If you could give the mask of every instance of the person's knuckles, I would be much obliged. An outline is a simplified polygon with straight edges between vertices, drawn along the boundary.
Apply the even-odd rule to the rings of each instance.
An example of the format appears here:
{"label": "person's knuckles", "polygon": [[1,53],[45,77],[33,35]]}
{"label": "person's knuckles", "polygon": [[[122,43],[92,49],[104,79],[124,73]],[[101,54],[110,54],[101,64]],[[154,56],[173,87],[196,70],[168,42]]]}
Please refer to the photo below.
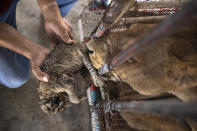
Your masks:
{"label": "person's knuckles", "polygon": [[65,25],[62,29],[62,33],[67,33],[68,35],[68,32],[71,32],[71,29],[66,26]]}
{"label": "person's knuckles", "polygon": [[64,19],[62,20],[64,20],[64,24],[69,28],[72,29],[72,25],[68,20]]}
{"label": "person's knuckles", "polygon": [[69,36],[71,39],[72,41],[74,39],[72,33],[70,32],[68,32]]}

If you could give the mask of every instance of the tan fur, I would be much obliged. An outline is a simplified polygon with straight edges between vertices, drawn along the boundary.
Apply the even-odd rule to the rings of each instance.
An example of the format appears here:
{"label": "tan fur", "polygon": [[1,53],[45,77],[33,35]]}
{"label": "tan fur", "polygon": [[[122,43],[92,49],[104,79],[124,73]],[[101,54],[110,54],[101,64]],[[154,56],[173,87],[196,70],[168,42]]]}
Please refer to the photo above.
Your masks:
{"label": "tan fur", "polygon": [[[162,93],[172,93],[181,99],[187,101],[193,101],[195,97],[190,98],[190,95],[196,96],[196,92],[191,92],[190,91],[191,95],[181,93],[184,89],[193,88],[197,85],[197,53],[195,43],[191,40],[195,38],[194,32],[192,27],[185,27],[180,31],[173,36],[162,39],[157,42],[158,43],[134,57],[133,58],[135,62],[130,62],[128,61],[121,65],[113,69],[111,73],[118,79],[127,83],[137,91],[141,94],[146,95],[158,95]],[[92,62],[94,66],[98,69],[119,52],[124,49],[130,44],[133,43],[143,35],[147,30],[152,28],[155,25],[147,24],[133,24],[128,31],[121,34],[111,34],[107,36],[102,40],[92,40],[87,43],[88,48],[94,52],[89,55]]]}
{"label": "tan fur", "polygon": [[[195,29],[193,25],[189,27],[184,27],[183,29],[172,36],[163,39],[158,41],[158,43],[134,57],[123,64],[115,68],[111,71],[111,75],[119,81],[123,81],[127,83],[135,90],[141,94],[149,96],[153,95],[159,95],[163,93],[171,93],[181,99],[185,101],[191,102],[197,100],[197,53],[196,49]],[[110,59],[122,50],[128,47],[129,44],[134,43],[138,39],[143,36],[144,33],[156,25],[150,24],[133,24],[127,32],[116,34],[110,34],[106,36],[104,40],[92,40],[86,44],[89,50],[93,51],[93,53],[89,54],[91,60],[95,68],[99,69],[105,63],[109,62]],[[164,117],[159,115],[145,114],[126,112],[128,113],[122,113],[123,117],[131,127],[138,129],[154,131],[160,130],[161,131],[188,131],[190,130],[189,126],[196,131],[195,120],[187,119],[188,126],[183,122],[175,118],[169,117]]]}
{"label": "tan fur", "polygon": [[190,127],[191,127],[192,131],[197,131],[197,123],[196,119],[187,118],[186,120]]}
{"label": "tan fur", "polygon": [[[40,105],[42,110],[46,113],[50,113],[54,114],[60,111],[61,111],[72,103],[75,104],[79,103],[81,99],[83,94],[81,94],[81,88],[85,88],[89,85],[88,84],[81,74],[80,73],[80,69],[82,68],[83,64],[87,69],[92,77],[93,81],[96,86],[100,87],[103,85],[103,81],[99,78],[96,72],[91,63],[83,51],[83,48],[76,41],[75,45],[67,45],[63,43],[60,44],[56,46],[54,50],[52,50],[43,63],[41,67],[42,71],[47,72],[45,73],[49,74],[50,78],[49,82],[46,83],[41,81],[38,90],[40,94]],[[79,85],[79,81],[81,82]]]}
{"label": "tan fur", "polygon": [[168,117],[152,114],[146,114],[135,112],[122,112],[121,115],[131,127],[135,127],[135,128],[140,130],[157,131],[190,131],[190,128],[183,122],[185,121],[181,121],[173,117]]}

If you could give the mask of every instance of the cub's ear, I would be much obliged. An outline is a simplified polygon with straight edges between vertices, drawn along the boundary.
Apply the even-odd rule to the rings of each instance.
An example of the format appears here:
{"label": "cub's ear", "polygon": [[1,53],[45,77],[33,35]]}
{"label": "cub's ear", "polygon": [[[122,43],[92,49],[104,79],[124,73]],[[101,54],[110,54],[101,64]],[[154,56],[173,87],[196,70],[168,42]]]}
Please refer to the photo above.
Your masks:
{"label": "cub's ear", "polygon": [[70,93],[69,95],[68,93],[69,102],[74,103],[72,104],[76,104],[80,103],[80,99],[78,98],[76,94],[72,93]]}
{"label": "cub's ear", "polygon": [[95,41],[96,40],[92,39],[90,40],[86,43],[85,43],[88,49],[88,50],[92,51],[94,49],[93,45],[94,46]]}
{"label": "cub's ear", "polygon": [[75,105],[73,103],[69,102],[65,105],[65,108],[68,108],[72,106],[73,105]]}

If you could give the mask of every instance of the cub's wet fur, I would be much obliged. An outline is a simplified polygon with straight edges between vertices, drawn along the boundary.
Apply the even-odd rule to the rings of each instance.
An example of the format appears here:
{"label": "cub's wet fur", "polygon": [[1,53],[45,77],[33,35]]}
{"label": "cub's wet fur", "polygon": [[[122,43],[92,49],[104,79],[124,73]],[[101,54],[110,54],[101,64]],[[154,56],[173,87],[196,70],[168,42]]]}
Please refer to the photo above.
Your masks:
{"label": "cub's wet fur", "polygon": [[[72,45],[63,44],[63,43],[56,46],[47,57],[43,63],[41,67],[42,71],[47,73],[50,77],[50,79],[48,83],[42,82],[40,82],[38,90],[39,92],[40,101],[39,103],[41,107],[42,111],[46,112],[44,113],[49,113],[54,114],[62,110],[72,104],[76,104],[80,102],[81,99],[83,99],[82,95],[79,90],[85,86],[87,86],[86,82],[83,77],[79,72],[79,71],[83,66],[84,64],[88,71],[89,71],[95,85],[99,87],[103,87],[103,82],[98,76],[96,71],[93,67],[87,56],[84,54],[86,53],[81,50],[83,47],[76,42]],[[80,80],[80,85],[79,83]]]}

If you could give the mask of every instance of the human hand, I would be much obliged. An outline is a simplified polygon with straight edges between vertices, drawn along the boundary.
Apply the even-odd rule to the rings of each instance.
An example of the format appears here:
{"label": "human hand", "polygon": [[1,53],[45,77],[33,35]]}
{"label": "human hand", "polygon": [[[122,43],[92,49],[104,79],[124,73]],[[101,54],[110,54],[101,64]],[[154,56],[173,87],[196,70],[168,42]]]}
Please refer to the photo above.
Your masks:
{"label": "human hand", "polygon": [[51,41],[51,46],[54,47],[61,42],[63,42],[67,44],[71,44],[75,41],[73,41],[73,37],[71,31],[71,25],[66,19],[62,18],[56,18],[58,19],[47,21],[45,23],[45,28],[48,35]]}
{"label": "human hand", "polygon": [[49,75],[43,72],[42,72],[40,68],[47,55],[50,53],[50,50],[44,47],[40,46],[40,47],[36,49],[33,53],[33,55],[32,55],[30,60],[31,60],[32,67],[32,71],[35,77],[39,80],[44,82],[48,82],[49,80]]}

